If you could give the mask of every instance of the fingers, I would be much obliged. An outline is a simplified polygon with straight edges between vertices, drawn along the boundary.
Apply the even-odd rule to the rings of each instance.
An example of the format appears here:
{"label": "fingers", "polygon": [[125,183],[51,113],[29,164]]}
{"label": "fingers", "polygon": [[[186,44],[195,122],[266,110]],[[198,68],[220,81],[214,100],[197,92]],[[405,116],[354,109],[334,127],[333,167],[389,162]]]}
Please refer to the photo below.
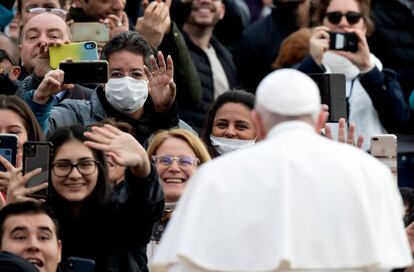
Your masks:
{"label": "fingers", "polygon": [[156,60],[154,56],[152,54],[150,57],[151,70],[153,75],[158,75],[159,73],[159,68]]}
{"label": "fingers", "polygon": [[[15,167],[6,159],[2,156],[0,154],[0,165],[1,163],[6,170],[7,171],[11,171],[15,170]],[[0,174],[2,174],[1,172]]]}
{"label": "fingers", "polygon": [[171,6],[172,0],[166,0],[165,3],[168,7],[169,9]]}
{"label": "fingers", "polygon": [[23,176],[22,183],[24,183],[26,185],[29,180],[35,176],[39,175],[41,173],[42,169],[41,168],[37,168],[27,173]]}
{"label": "fingers", "polygon": [[148,80],[151,81],[153,78],[153,76],[151,72],[148,68],[147,66],[142,67],[144,68],[144,71],[146,75]]}
{"label": "fingers", "polygon": [[162,74],[166,74],[167,70],[165,60],[163,55],[161,51],[158,51],[157,55],[159,68],[159,73]]}
{"label": "fingers", "polygon": [[356,147],[361,148],[362,148],[364,141],[364,137],[363,135],[359,135],[357,139],[357,141],[355,145]]}
{"label": "fingers", "polygon": [[142,7],[145,14],[145,11],[147,8],[149,4],[149,1],[147,0],[143,0],[142,3]]}
{"label": "fingers", "polygon": [[29,195],[33,194],[37,192],[48,188],[48,183],[46,182],[39,184],[29,188],[28,189],[27,187],[26,194]]}
{"label": "fingers", "polygon": [[174,67],[172,58],[169,54],[167,57],[167,68],[166,73],[169,77],[173,78],[174,74]]}
{"label": "fingers", "polygon": [[347,142],[349,144],[354,145],[355,143],[354,132],[355,134],[356,125],[354,123],[350,123],[349,126],[347,137],[346,143]]}
{"label": "fingers", "polygon": [[90,141],[85,141],[84,144],[90,148],[98,150],[105,152],[111,152],[112,150],[109,145],[105,144],[98,143]]}
{"label": "fingers", "polygon": [[338,142],[345,143],[345,120],[344,118],[340,118],[338,122]]}
{"label": "fingers", "polygon": [[325,130],[325,136],[330,139],[332,140],[333,138],[332,131],[329,125],[327,124],[326,123],[324,128]]}

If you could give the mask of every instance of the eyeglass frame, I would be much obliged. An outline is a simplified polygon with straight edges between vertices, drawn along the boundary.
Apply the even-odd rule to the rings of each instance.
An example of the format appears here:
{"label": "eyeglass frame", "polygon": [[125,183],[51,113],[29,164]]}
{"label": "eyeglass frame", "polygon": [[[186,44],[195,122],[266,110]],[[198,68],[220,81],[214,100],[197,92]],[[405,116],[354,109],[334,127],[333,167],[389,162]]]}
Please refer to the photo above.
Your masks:
{"label": "eyeglass frame", "polygon": [[[354,25],[358,23],[362,18],[363,17],[361,13],[359,12],[353,11],[349,11],[345,13],[343,13],[339,11],[335,11],[331,12],[327,12],[325,16],[330,23],[335,25],[339,24],[342,19],[342,17],[345,17],[347,21],[350,25]],[[337,16],[340,15],[338,22],[334,22],[336,21],[331,19],[333,19],[332,16]],[[350,20],[349,18],[357,18],[355,22],[354,23],[352,19]]]}
{"label": "eyeglass frame", "polygon": [[62,18],[66,18],[67,14],[68,13],[64,10],[59,8],[48,8],[38,7],[35,7],[27,9],[27,12],[30,13],[38,14],[46,12],[52,13]]}
{"label": "eyeglass frame", "polygon": [[[67,162],[57,162],[52,164],[52,173],[58,177],[65,177],[69,176],[72,172],[75,167],[79,173],[83,176],[87,176],[92,174],[93,173],[94,173],[98,166],[101,166],[100,162],[96,160],[85,160],[81,161],[77,162],[79,163],[74,164]],[[67,165],[71,167],[69,172],[65,175],[57,175],[55,171],[55,166],[59,164],[64,164],[62,163],[67,163]],[[86,162],[93,162],[94,164],[94,170],[87,174],[82,173],[83,169],[82,171],[78,168],[79,164],[84,163]]]}
{"label": "eyeglass frame", "polygon": [[[171,163],[168,164],[168,165],[161,163],[160,163],[161,165],[170,167],[173,163],[175,161],[177,161],[177,165],[182,168],[190,167],[194,167],[194,165],[198,165],[200,163],[200,159],[196,157],[187,156],[183,156],[179,157],[166,155],[152,155],[151,158],[154,163],[157,163],[157,159],[163,157],[167,157],[171,159]],[[182,159],[185,158],[191,159],[192,163],[191,165],[187,166],[185,166],[181,165],[180,160],[181,159]]]}
{"label": "eyeglass frame", "polygon": [[[18,66],[14,60],[10,57],[6,50],[2,49],[0,49],[0,57],[1,61],[0,62],[1,62],[5,59],[9,61],[13,66]],[[3,56],[2,54],[3,52]]]}

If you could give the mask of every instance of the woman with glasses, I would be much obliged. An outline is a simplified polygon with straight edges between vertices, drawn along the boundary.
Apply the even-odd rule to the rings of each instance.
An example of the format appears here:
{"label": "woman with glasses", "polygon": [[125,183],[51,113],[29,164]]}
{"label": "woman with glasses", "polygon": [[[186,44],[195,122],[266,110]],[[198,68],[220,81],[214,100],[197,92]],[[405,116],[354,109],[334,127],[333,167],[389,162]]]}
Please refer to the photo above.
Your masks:
{"label": "woman with glasses", "polygon": [[[358,126],[355,133],[358,135],[363,134],[367,140],[374,134],[386,133],[386,130],[394,130],[409,120],[409,109],[404,101],[401,89],[396,79],[396,75],[393,71],[384,69],[379,59],[371,53],[366,38],[373,30],[373,24],[370,18],[370,0],[321,0],[316,13],[316,19],[320,26],[316,27],[310,39],[309,56],[299,65],[299,70],[308,73],[341,73],[346,75],[346,94],[348,106],[348,121],[356,123]],[[355,48],[342,51],[343,45],[352,45],[353,39],[343,35],[345,33],[355,37]],[[369,139],[364,144],[363,149],[369,149]],[[336,41],[331,40],[335,35]]]}
{"label": "woman with glasses", "polygon": [[[153,228],[154,223],[158,221],[163,211],[163,201],[162,192],[157,177],[156,169],[152,165],[143,147],[130,135],[110,125],[105,125],[101,127],[93,127],[89,130],[81,126],[66,127],[57,130],[50,136],[49,141],[53,144],[54,150],[51,178],[48,188],[49,192],[46,203],[52,207],[58,219],[60,227],[60,235],[63,246],[61,265],[65,266],[68,257],[80,257],[94,260],[96,264],[95,271],[147,271],[145,250]],[[128,193],[123,201],[115,201],[110,198],[111,194],[110,187],[108,180],[106,159],[105,153],[110,153],[117,163],[126,167],[125,177]],[[29,188],[22,188],[24,185],[9,194],[15,201],[23,198],[27,198],[30,193]]]}
{"label": "woman with glasses", "polygon": [[150,245],[148,247],[148,258],[151,259],[157,244],[169,219],[177,201],[183,193],[188,180],[200,164],[207,162],[211,158],[203,143],[196,135],[189,131],[181,128],[177,128],[159,132],[150,140],[147,150],[148,157],[154,162],[159,176],[159,181],[164,192],[165,202],[165,207],[164,214],[160,221],[155,225]]}

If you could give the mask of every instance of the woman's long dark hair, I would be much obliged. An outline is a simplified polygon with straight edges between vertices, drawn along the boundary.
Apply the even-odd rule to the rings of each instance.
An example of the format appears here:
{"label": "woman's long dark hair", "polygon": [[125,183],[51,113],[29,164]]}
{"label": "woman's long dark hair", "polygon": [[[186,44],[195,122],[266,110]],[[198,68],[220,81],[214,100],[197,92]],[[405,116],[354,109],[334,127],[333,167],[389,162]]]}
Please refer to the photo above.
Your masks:
{"label": "woman's long dark hair", "polygon": [[12,111],[18,115],[22,120],[28,135],[28,140],[35,141],[40,141],[44,139],[43,133],[37,120],[29,106],[21,99],[17,96],[13,95],[0,95],[0,110],[8,110]]}
{"label": "woman's long dark hair", "polygon": [[[108,181],[106,158],[104,152],[97,150],[91,149],[94,156],[98,163],[98,174],[96,186],[89,197],[85,200],[84,207],[88,208],[100,206],[105,206],[109,202],[110,196],[110,187]],[[88,140],[84,135],[88,128],[76,125],[75,126],[59,128],[47,139],[53,144],[53,148],[55,152],[53,159],[56,154],[56,151],[64,144],[72,140],[77,140],[81,142]],[[68,207],[67,201],[60,196],[53,187],[53,183],[49,182],[49,196],[48,201],[50,201],[52,205],[60,203]]]}
{"label": "woman's long dark hair", "polygon": [[217,97],[217,98],[211,106],[208,112],[207,117],[202,129],[201,134],[201,138],[205,144],[208,150],[211,157],[214,158],[220,155],[212,145],[210,138],[212,131],[213,127],[214,119],[218,110],[224,105],[228,103],[233,103],[240,104],[245,106],[251,110],[254,108],[255,100],[255,96],[252,94],[242,90],[232,90],[224,93]]}

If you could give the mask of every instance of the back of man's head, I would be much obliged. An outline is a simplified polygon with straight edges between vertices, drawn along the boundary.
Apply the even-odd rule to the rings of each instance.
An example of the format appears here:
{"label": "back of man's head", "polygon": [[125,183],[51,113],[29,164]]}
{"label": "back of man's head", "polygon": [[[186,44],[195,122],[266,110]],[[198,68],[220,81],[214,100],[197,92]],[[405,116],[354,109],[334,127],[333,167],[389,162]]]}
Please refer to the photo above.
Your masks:
{"label": "back of man's head", "polygon": [[280,122],[284,120],[308,120],[312,123],[315,123],[321,110],[321,100],[318,87],[314,81],[307,75],[299,71],[292,69],[280,69],[271,73],[262,80],[257,89],[256,94],[256,100],[255,109],[268,116],[272,116],[279,122],[268,122],[268,129]]}
{"label": "back of man's head", "polygon": [[149,66],[149,58],[152,53],[152,50],[146,39],[138,33],[134,31],[127,31],[115,35],[112,39],[108,41],[102,50],[101,59],[109,61],[110,56],[115,52],[126,51],[130,52],[134,54],[143,56],[144,58],[145,65]]}

